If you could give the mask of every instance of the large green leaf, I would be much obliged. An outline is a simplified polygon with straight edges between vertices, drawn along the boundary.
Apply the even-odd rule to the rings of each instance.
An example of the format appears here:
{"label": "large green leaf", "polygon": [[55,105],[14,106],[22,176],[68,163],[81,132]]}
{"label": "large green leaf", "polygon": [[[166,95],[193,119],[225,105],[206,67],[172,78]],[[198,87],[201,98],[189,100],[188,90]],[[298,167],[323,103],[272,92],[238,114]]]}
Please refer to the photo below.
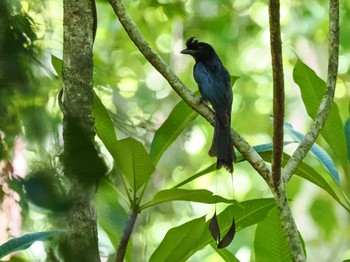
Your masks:
{"label": "large green leaf", "polygon": [[254,246],[255,256],[256,262],[288,262],[292,261],[290,254],[289,248],[283,232],[281,222],[278,213],[277,208],[273,208],[268,215],[263,221],[259,222],[257,226],[255,235]]}
{"label": "large green leaf", "polygon": [[140,142],[131,138],[127,138],[122,140],[118,140],[115,146],[116,151],[113,156],[117,167],[118,171],[125,176],[128,180],[129,184],[134,192],[136,192],[147,182],[154,171],[154,167],[148,153]]}
{"label": "large green leaf", "polygon": [[[316,73],[299,59],[298,59],[293,72],[293,77],[300,89],[302,98],[307,111],[310,117],[314,119],[324,94],[326,91],[326,83],[316,75]],[[329,115],[324,127],[321,132],[322,136],[328,144],[336,156],[339,162],[348,175],[348,165],[346,143],[343,126],[337,105],[332,101],[332,107]]]}
{"label": "large green leaf", "polygon": [[[337,183],[340,184],[340,180],[338,172],[336,168],[335,164],[327,152],[316,143],[311,147],[310,151],[324,166],[332,176]],[[292,125],[289,123],[285,122],[284,125],[286,131],[295,139],[300,142],[301,141],[305,138],[305,136],[299,132],[293,129]]]}
{"label": "large green leaf", "polygon": [[[295,172],[295,174],[299,176],[308,180],[321,188],[327,192],[340,204],[347,210],[350,212],[350,201],[340,186],[328,173],[323,167],[320,167],[318,171],[313,168],[307,164],[303,162],[301,162]],[[266,152],[264,153],[260,153],[261,157],[266,161],[271,161],[271,153]],[[289,155],[284,153],[283,156],[283,160],[282,164],[285,165],[291,157]]]}
{"label": "large green leaf", "polygon": [[63,230],[57,230],[53,231],[47,231],[28,234],[26,234],[20,237],[11,239],[2,245],[0,247],[0,258],[1,258],[7,255],[16,251],[24,250],[30,247],[34,242],[39,241],[45,241],[49,240],[53,237],[63,233],[66,232]]}
{"label": "large green leaf", "polygon": [[151,145],[150,154],[152,160],[154,165],[156,166],[159,160],[165,151],[188,125],[191,122],[199,115],[183,101],[180,101],[174,108],[168,117],[158,130],[157,130],[155,134]]}
{"label": "large green leaf", "polygon": [[[205,217],[203,216],[176,227],[169,230],[161,243],[152,255],[149,261],[151,262],[174,261],[184,261],[190,257],[196,252],[209,244],[214,244],[213,248],[217,251],[216,244],[209,231],[209,221],[205,222]],[[257,223],[264,219],[267,214],[275,205],[274,199],[257,199],[247,201],[237,204],[228,206],[225,210],[218,215],[218,219],[221,230],[223,234],[228,231],[231,226],[233,215],[235,218],[237,231]]]}
{"label": "large green leaf", "polygon": [[118,197],[119,193],[113,182],[108,179],[109,178],[105,178],[100,181],[99,185],[98,190],[95,197],[98,222],[109,238],[113,246],[117,248],[119,244],[120,237],[122,233],[128,217],[123,207],[119,204]]}
{"label": "large green leaf", "polygon": [[158,204],[170,201],[190,201],[210,204],[215,203],[221,202],[226,203],[233,203],[235,200],[230,200],[214,194],[210,191],[202,189],[194,190],[181,189],[175,188],[164,190],[158,192],[150,202],[140,207],[142,209]]}
{"label": "large green leaf", "polygon": [[94,97],[93,104],[92,113],[95,120],[95,127],[97,135],[101,140],[104,144],[107,149],[112,155],[113,156],[115,152],[115,146],[117,142],[117,138],[112,120],[107,110],[104,106],[99,97],[94,92]]}
{"label": "large green leaf", "polygon": [[210,240],[210,237],[208,229],[206,225],[205,216],[192,220],[180,226],[170,229],[161,243],[152,255],[149,260],[149,262],[176,261],[185,261],[193,254],[199,249],[196,243],[202,243],[202,239],[207,239],[209,244]]}
{"label": "large green leaf", "polygon": [[329,176],[325,170],[318,172],[310,166],[306,164],[302,161],[295,172],[295,174],[308,180],[323,189],[327,192],[339,203],[347,210],[350,212],[350,201],[346,194],[340,186],[341,185],[337,184],[333,178]]}

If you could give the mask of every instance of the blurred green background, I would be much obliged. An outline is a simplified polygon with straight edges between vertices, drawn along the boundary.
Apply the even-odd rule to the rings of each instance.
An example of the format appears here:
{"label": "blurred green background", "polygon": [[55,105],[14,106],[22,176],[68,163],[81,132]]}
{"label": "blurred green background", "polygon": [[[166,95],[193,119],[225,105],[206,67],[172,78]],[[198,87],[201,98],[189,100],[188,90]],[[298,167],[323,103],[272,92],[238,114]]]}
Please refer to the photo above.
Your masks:
{"label": "blurred green background", "polygon": [[[268,7],[266,1],[238,0],[205,1],[201,0],[186,1],[144,0],[140,1],[123,1],[124,5],[150,44],[173,69],[183,82],[193,91],[198,90],[191,74],[194,62],[191,58],[180,54],[186,40],[192,36],[213,46],[231,75],[240,76],[233,88],[232,126],[252,145],[272,142],[272,124],[269,117],[272,113],[272,78],[269,39]],[[33,20],[33,27],[37,37],[28,40],[35,48],[28,57],[34,58],[21,70],[26,72],[26,79],[19,83],[9,81],[12,92],[4,92],[6,86],[4,82],[0,100],[6,109],[0,126],[7,143],[6,155],[10,159],[18,148],[14,147],[15,136],[19,135],[26,149],[21,152],[25,159],[25,173],[31,172],[36,161],[49,158],[54,163],[62,143],[60,122],[61,116],[56,100],[58,92],[62,85],[61,80],[55,75],[51,62],[51,55],[62,58],[63,33],[62,2],[50,0],[11,2],[17,12],[25,11]],[[131,136],[142,142],[148,150],[155,131],[163,122],[180,99],[158,72],[147,62],[127,36],[107,1],[97,1],[98,28],[94,48],[94,87],[103,103],[112,113],[119,138]],[[285,120],[293,125],[296,130],[304,134],[308,131],[311,121],[306,112],[301,99],[299,89],[293,82],[292,72],[297,56],[317,72],[322,79],[326,79],[327,67],[328,2],[323,0],[297,1],[281,1],[281,22],[286,101]],[[296,222],[305,242],[309,261],[340,261],[350,257],[350,241],[349,214],[326,193],[314,185],[297,177],[293,177],[287,188]],[[214,129],[199,116],[180,136],[162,157],[145,195],[146,199],[151,199],[157,190],[169,188],[216,161],[207,155]],[[140,215],[132,238],[133,254],[142,261],[146,261],[163,238],[168,229],[201,215],[211,217],[215,206],[195,203],[171,202],[147,209]],[[238,201],[272,196],[266,184],[247,162],[236,164],[233,179],[233,190],[230,176],[222,170],[202,177],[191,184],[192,188],[204,188],[229,198],[235,197]],[[349,115],[350,24],[345,20],[350,14],[350,2],[343,1],[341,5],[341,36],[339,74],[335,99],[344,123]],[[239,232],[230,248],[241,261],[254,261],[253,244],[254,226]],[[44,230],[49,224],[46,216],[30,209],[23,222],[22,231]],[[210,248],[205,248],[194,255],[189,261],[220,261]],[[104,254],[114,252],[109,242],[102,232],[100,238]],[[32,247],[28,256],[40,261],[42,254]],[[339,167],[343,187],[349,193],[349,186],[343,172]],[[317,169],[321,164],[310,157],[304,160]],[[284,150],[290,154],[296,146],[288,145]],[[111,168],[112,162],[106,150],[102,149]],[[323,140],[318,139],[318,144],[328,150]],[[4,116],[12,118],[6,122]]]}

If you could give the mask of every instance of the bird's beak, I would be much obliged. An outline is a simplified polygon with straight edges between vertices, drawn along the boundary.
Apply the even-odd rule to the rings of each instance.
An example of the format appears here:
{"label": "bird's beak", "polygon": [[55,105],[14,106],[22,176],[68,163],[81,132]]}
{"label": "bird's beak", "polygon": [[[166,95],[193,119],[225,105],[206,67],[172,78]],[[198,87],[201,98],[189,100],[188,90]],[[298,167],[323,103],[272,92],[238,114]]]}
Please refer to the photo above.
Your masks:
{"label": "bird's beak", "polygon": [[189,49],[185,49],[180,52],[182,54],[196,55],[198,53],[196,52],[198,51]]}

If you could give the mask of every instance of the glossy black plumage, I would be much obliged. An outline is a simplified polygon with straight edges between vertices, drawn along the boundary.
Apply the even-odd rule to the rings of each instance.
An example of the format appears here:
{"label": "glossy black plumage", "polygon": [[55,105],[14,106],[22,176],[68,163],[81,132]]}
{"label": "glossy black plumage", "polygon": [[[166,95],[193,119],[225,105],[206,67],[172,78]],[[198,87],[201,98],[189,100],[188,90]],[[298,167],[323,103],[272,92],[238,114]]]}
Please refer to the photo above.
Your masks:
{"label": "glossy black plumage", "polygon": [[186,43],[187,48],[181,51],[181,53],[191,55],[196,61],[194,68],[193,75],[203,99],[210,102],[215,112],[215,124],[214,135],[211,148],[208,155],[217,157],[217,170],[223,166],[230,172],[233,173],[233,166],[232,162],[235,161],[236,156],[235,155],[230,134],[231,122],[232,92],[229,73],[223,65],[213,48],[208,44],[203,42],[199,42],[192,37]]}

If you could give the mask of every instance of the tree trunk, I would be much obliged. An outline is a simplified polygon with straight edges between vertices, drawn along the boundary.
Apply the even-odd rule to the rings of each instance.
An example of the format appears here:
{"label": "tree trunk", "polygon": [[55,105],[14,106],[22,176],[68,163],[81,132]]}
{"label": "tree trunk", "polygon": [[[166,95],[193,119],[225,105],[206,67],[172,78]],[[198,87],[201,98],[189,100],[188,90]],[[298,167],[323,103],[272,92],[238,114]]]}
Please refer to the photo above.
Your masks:
{"label": "tree trunk", "polygon": [[70,206],[67,216],[68,229],[67,238],[62,249],[65,261],[100,261],[98,247],[96,215],[92,202],[99,178],[103,172],[103,161],[99,158],[94,142],[94,121],[92,117],[93,89],[93,49],[95,18],[95,8],[93,0],[64,0],[64,34],[63,57],[63,87],[64,101],[61,100],[61,108],[64,114],[63,125],[64,153],[63,157],[64,173],[70,183],[69,197],[70,201]]}

